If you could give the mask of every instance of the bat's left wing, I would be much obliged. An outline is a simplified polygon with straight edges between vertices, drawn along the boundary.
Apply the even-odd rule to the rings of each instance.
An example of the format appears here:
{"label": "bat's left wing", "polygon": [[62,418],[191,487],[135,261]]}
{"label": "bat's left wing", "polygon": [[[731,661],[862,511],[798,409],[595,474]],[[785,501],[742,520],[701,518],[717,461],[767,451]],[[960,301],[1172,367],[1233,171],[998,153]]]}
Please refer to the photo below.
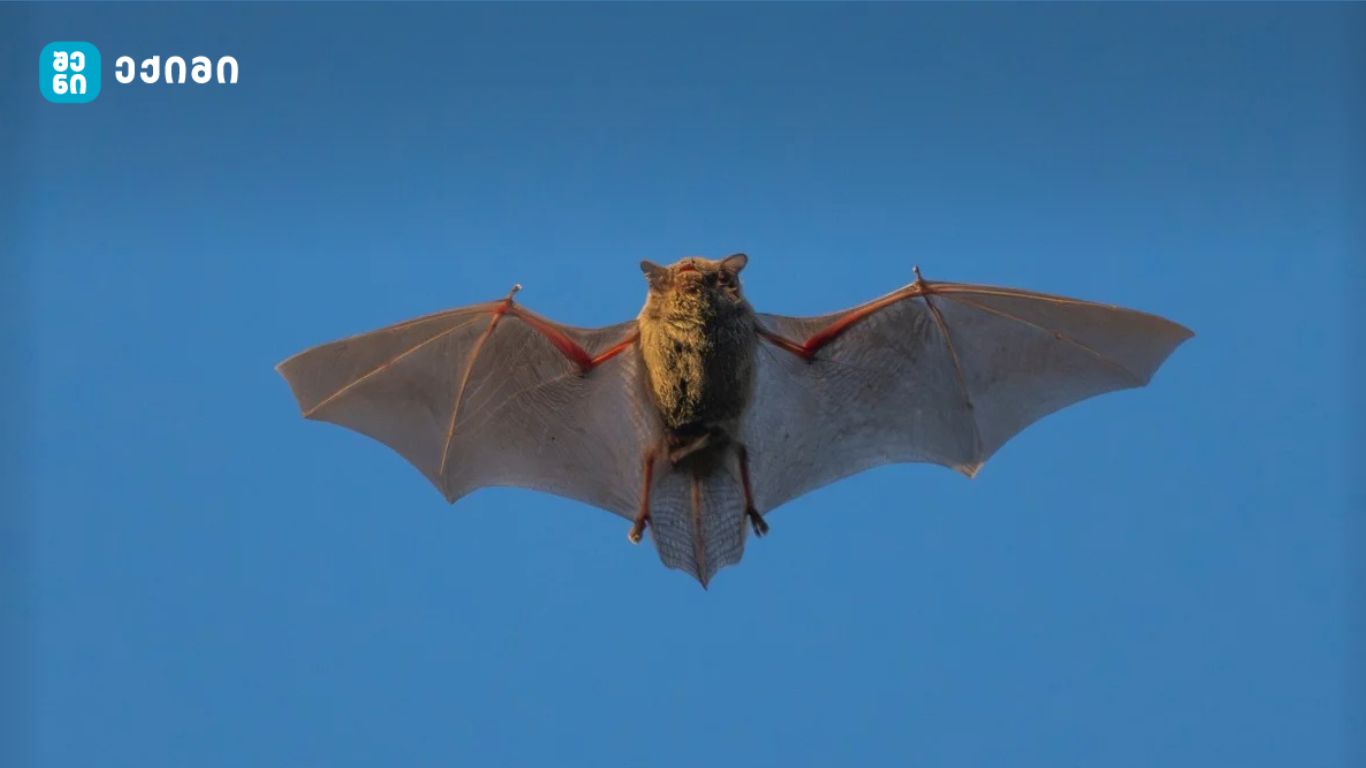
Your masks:
{"label": "bat's left wing", "polygon": [[634,321],[600,329],[581,329],[560,325],[514,304],[511,295],[505,300],[446,311],[307,350],[277,366],[291,387],[304,416],[350,428],[388,445],[414,465],[451,501],[484,486],[521,486],[580,500],[631,518],[637,508],[644,469],[640,458],[659,437],[642,385]]}
{"label": "bat's left wing", "polygon": [[1188,329],[1157,316],[1106,305],[1014,289],[919,280],[875,301],[840,313],[808,318],[761,315],[757,390],[740,438],[748,446],[756,505],[763,513],[809,490],[873,466],[896,462],[930,462],[948,466],[970,476],[1008,439],[1042,416],[1097,394],[1144,385],[1175,347],[1192,335]]}

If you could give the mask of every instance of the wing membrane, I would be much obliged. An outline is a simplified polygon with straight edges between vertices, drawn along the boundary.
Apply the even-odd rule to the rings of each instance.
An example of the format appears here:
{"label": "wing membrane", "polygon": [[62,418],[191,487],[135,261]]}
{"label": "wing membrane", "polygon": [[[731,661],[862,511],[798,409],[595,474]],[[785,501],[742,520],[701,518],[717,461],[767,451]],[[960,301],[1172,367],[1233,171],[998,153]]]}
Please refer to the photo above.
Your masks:
{"label": "wing membrane", "polygon": [[932,461],[971,476],[1011,437],[1046,414],[1101,393],[1144,385],[1175,347],[1192,335],[1188,329],[1158,317],[1117,307],[1018,290],[961,284],[919,282],[880,299],[841,313],[809,318],[760,315],[760,323],[771,333],[796,341],[818,338],[846,325],[808,360],[771,344],[760,348],[756,399],[743,430],[754,463],[756,502],[765,510],[836,479],[885,463]]}
{"label": "wing membrane", "polygon": [[[282,362],[278,369],[290,384],[305,416],[350,428],[388,445],[420,470],[451,502],[480,487],[505,485],[529,487],[580,500],[629,517],[633,515],[641,480],[640,458],[648,442],[656,438],[645,398],[640,396],[640,357],[633,347],[586,372],[522,317],[527,311],[509,312],[510,302],[497,302],[443,312],[311,349]],[[634,322],[598,329],[569,328],[532,316],[583,349],[591,357],[630,336]]]}

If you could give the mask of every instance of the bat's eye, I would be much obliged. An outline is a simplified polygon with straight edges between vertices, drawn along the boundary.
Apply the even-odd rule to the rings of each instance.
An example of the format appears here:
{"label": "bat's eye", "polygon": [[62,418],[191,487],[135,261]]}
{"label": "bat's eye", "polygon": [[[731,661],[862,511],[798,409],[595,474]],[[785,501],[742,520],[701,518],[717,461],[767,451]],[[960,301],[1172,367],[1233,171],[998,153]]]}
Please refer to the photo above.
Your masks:
{"label": "bat's eye", "polygon": [[717,276],[717,281],[720,285],[727,286],[732,285],[732,278],[730,274],[726,272],[720,272]]}

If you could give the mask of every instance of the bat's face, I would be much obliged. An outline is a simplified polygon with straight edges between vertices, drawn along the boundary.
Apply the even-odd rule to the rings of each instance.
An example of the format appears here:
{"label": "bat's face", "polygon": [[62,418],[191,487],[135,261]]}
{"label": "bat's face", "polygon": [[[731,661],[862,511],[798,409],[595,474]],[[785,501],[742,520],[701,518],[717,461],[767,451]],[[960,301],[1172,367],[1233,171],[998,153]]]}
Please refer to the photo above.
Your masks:
{"label": "bat's face", "polygon": [[684,258],[668,266],[662,266],[643,260],[640,265],[649,285],[647,304],[661,307],[704,304],[714,307],[743,306],[745,302],[742,293],[739,274],[747,262],[747,255],[740,253],[716,261],[697,257]]}

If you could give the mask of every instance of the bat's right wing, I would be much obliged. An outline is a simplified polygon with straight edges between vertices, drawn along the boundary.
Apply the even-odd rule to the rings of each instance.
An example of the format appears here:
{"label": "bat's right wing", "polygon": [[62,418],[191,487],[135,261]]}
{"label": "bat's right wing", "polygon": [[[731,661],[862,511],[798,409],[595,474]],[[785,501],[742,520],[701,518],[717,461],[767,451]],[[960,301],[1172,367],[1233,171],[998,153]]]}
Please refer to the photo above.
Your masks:
{"label": "bat's right wing", "polygon": [[643,475],[642,456],[658,439],[658,427],[643,390],[634,321],[600,329],[579,329],[560,325],[517,306],[509,299],[442,312],[307,350],[277,366],[290,385],[305,417],[339,424],[385,443],[413,464],[451,501],[485,485],[528,487],[579,500],[631,518],[637,508]]}
{"label": "bat's right wing", "polygon": [[893,462],[933,462],[972,476],[1006,440],[1048,413],[1103,392],[1143,386],[1175,347],[1192,335],[1186,328],[1156,316],[1116,307],[1013,289],[918,280],[897,292],[844,312],[809,319],[762,314],[757,391],[741,437],[749,448],[756,504],[763,513],[807,491],[871,467]]}

